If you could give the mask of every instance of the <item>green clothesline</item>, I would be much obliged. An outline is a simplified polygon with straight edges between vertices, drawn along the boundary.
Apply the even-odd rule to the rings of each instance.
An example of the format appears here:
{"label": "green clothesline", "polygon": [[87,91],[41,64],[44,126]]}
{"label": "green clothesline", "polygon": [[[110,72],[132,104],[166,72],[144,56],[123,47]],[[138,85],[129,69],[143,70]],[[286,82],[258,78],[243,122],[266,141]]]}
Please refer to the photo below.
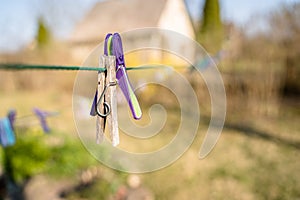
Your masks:
{"label": "green clothesline", "polygon": [[[72,70],[91,71],[99,71],[103,72],[107,69],[104,68],[94,67],[88,67],[72,66],[68,66],[50,65],[40,65],[22,64],[0,64],[0,70]],[[126,70],[138,70],[147,69],[160,68],[163,66],[140,66],[138,67],[127,67]]]}

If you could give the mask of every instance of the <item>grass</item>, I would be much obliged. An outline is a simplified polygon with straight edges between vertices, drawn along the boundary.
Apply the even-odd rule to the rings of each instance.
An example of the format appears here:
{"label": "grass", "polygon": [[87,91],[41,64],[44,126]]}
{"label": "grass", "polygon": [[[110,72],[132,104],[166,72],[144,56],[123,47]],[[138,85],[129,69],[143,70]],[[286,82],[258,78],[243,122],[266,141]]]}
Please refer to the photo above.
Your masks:
{"label": "grass", "polygon": [[[53,132],[49,135],[46,135],[40,131],[36,131],[29,129],[25,130],[17,130],[18,137],[15,145],[2,149],[5,160],[3,164],[6,164],[7,168],[11,173],[12,178],[17,182],[21,183],[34,176],[41,173],[48,174],[55,177],[71,177],[84,169],[94,165],[98,162],[89,154],[86,151],[80,142],[61,133]],[[7,166],[8,163],[11,166]]]}
{"label": "grass", "polygon": [[299,198],[299,194],[298,189],[300,185],[300,179],[298,171],[300,165],[299,158],[299,151],[293,148],[277,145],[272,142],[267,141],[257,138],[249,138],[241,133],[236,134],[229,131],[225,131],[214,150],[208,157],[203,160],[198,160],[197,157],[198,150],[201,140],[198,139],[184,156],[171,166],[158,172],[143,175],[143,179],[149,187],[155,191],[157,199],[295,199]]}
{"label": "grass", "polygon": [[[226,128],[216,146],[209,156],[202,160],[198,160],[198,154],[207,126],[206,122],[202,122],[196,139],[188,151],[172,165],[158,171],[139,175],[142,180],[142,185],[148,188],[153,192],[156,199],[172,199],[176,200],[193,199],[278,199],[300,199],[300,176],[299,172],[300,164],[300,150],[290,145],[258,136],[252,137],[251,132],[247,134],[242,130]],[[81,145],[74,126],[71,107],[67,106],[62,109],[61,115],[50,120],[50,126],[54,127],[56,131],[51,135],[44,136],[38,126],[33,128],[36,133],[33,138],[24,140],[23,147],[27,150],[15,156],[16,160],[22,160],[22,164],[30,162],[24,158],[26,154],[32,154],[31,158],[34,165],[28,167],[31,171],[20,169],[21,165],[16,163],[17,170],[28,174],[44,173],[49,176],[56,177],[60,176],[73,178],[83,170],[94,165],[104,170],[102,178],[97,179],[92,186],[70,194],[69,199],[76,199],[80,198],[93,199],[100,196],[104,199],[112,197],[119,186],[126,185],[127,174],[117,172],[106,167],[94,160]],[[24,91],[13,93],[0,92],[1,103],[0,112],[5,116],[7,108],[15,107],[20,115],[30,112],[31,107],[36,106],[53,110],[71,102],[71,94],[53,91],[41,92]],[[298,112],[291,108],[285,108],[294,112],[283,113],[277,118],[269,118],[253,119],[253,123],[248,123],[259,131],[266,132],[272,136],[283,137],[288,140],[299,142],[300,138],[297,120]],[[143,148],[143,144],[136,147],[129,146],[137,141],[130,141],[123,135],[122,146],[128,146],[133,150]],[[167,137],[159,136],[159,145],[170,140],[171,135],[167,135]],[[34,149],[29,149],[34,139],[40,141]],[[176,114],[171,112],[170,120],[176,121]],[[35,151],[40,152],[46,160],[35,155]],[[175,126],[165,128],[165,132],[170,132]],[[149,150],[150,146],[145,145],[146,150]]]}

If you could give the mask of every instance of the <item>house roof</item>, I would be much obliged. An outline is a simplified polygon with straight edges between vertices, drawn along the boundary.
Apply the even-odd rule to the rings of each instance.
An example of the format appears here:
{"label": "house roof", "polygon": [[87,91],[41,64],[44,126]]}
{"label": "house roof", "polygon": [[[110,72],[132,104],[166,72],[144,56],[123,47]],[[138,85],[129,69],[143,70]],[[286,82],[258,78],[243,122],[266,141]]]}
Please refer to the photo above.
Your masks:
{"label": "house roof", "polygon": [[147,0],[108,0],[97,3],[93,8],[83,19],[76,27],[70,38],[70,42],[85,42],[98,41],[102,40],[106,33],[111,32],[120,32],[124,31],[138,28],[151,27],[156,27],[162,13],[167,0],[157,0],[153,1]]}

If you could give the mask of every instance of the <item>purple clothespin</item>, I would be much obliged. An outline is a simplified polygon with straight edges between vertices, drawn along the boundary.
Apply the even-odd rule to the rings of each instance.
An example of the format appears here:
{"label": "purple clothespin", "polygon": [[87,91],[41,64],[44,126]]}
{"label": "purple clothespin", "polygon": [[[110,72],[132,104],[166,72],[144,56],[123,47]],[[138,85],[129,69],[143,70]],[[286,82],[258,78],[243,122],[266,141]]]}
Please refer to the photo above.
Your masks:
{"label": "purple clothespin", "polygon": [[47,123],[47,122],[46,118],[52,116],[59,114],[55,112],[51,112],[43,111],[37,108],[33,108],[33,110],[32,110],[34,113],[38,118],[40,122],[40,124],[42,128],[45,133],[49,133],[50,131],[50,129]]}
{"label": "purple clothespin", "polygon": [[[118,81],[118,85],[119,85],[128,103],[133,116],[136,119],[140,119],[142,116],[142,112],[139,103],[130,83],[126,70],[126,69],[123,50],[121,37],[118,33],[114,33],[113,36],[110,32],[105,38],[104,53],[107,57],[107,55],[112,55],[116,57],[116,77]],[[91,110],[90,115],[94,116],[97,114],[95,109],[96,107],[97,95],[99,95],[96,91]]]}
{"label": "purple clothespin", "polygon": [[116,77],[118,81],[118,85],[119,85],[128,103],[133,116],[136,119],[140,119],[142,116],[142,112],[139,103],[130,83],[129,80],[126,70],[126,69],[123,50],[121,38],[119,34],[118,33],[114,33],[112,40],[112,52],[113,54],[116,58]]}
{"label": "purple clothespin", "polygon": [[7,115],[8,118],[10,122],[12,129],[14,129],[14,124],[16,116],[16,110],[10,110]]}
{"label": "purple clothespin", "polygon": [[106,73],[98,71],[98,85],[97,90],[94,97],[92,107],[90,113],[91,116],[97,116],[96,130],[97,140],[97,144],[103,141],[106,120],[107,119],[113,146],[116,146],[119,142],[119,138],[117,116],[117,107],[115,89],[115,85],[119,84],[120,87],[128,103],[133,116],[136,119],[140,119],[142,115],[142,112],[137,99],[132,88],[127,75],[125,63],[121,38],[117,32],[113,34],[109,33],[105,38],[104,51],[104,55],[100,59],[100,67],[106,67]]}

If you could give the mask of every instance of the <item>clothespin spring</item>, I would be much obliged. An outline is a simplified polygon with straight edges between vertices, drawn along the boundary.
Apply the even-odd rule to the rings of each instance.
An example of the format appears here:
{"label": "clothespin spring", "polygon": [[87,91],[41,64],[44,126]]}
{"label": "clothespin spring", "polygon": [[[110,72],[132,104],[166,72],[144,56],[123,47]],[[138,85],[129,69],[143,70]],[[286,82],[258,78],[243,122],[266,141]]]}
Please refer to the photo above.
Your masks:
{"label": "clothespin spring", "polygon": [[117,80],[113,82],[108,82],[110,83],[106,84],[103,90],[97,103],[96,105],[95,103],[95,110],[98,116],[102,117],[103,118],[107,117],[110,113],[111,112],[111,108],[109,104],[107,102],[103,102],[104,108],[105,113],[104,114],[99,111],[98,106],[99,104],[102,100],[103,99],[108,88],[108,87],[112,86],[116,86],[118,84]]}

